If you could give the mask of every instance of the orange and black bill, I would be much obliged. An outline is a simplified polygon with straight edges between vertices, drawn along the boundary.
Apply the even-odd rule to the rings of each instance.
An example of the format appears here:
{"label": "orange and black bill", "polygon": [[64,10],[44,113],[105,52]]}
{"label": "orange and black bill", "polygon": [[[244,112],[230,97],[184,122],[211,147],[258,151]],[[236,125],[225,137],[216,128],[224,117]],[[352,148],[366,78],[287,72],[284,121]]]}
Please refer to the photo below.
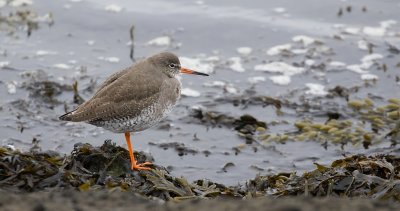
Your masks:
{"label": "orange and black bill", "polygon": [[190,74],[199,75],[206,76],[210,76],[207,74],[203,73],[192,70],[185,68],[182,67],[180,71],[181,73]]}

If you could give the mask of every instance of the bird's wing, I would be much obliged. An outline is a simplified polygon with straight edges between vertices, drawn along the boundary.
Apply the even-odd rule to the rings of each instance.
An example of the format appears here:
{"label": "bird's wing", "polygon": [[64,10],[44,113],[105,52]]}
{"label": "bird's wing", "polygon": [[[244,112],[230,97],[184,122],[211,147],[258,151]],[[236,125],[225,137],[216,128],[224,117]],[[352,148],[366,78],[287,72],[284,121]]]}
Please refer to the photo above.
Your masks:
{"label": "bird's wing", "polygon": [[65,115],[64,120],[79,122],[80,121],[106,121],[114,118],[133,117],[137,116],[141,110],[150,106],[156,101],[157,101],[160,95],[160,89],[164,79],[154,74],[149,77],[150,71],[146,72],[145,71],[132,73],[132,70],[118,76],[111,76],[107,81],[106,79],[107,84],[102,84],[101,87],[92,98],[78,107],[77,109],[70,113]]}
{"label": "bird's wing", "polygon": [[106,79],[98,88],[94,95],[95,95],[105,87],[109,85],[115,81],[117,79],[129,71],[129,68],[127,68],[125,69],[120,71],[113,74]]}

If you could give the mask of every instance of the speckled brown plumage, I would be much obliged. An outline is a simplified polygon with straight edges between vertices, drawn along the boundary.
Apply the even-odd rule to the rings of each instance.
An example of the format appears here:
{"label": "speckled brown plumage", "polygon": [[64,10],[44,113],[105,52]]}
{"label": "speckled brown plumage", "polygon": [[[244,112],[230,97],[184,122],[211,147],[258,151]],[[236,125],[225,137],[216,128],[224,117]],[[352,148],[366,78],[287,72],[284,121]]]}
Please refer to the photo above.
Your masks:
{"label": "speckled brown plumage", "polygon": [[[75,110],[60,117],[63,120],[78,122],[83,121],[98,126],[104,127],[114,132],[134,132],[143,130],[155,124],[158,119],[159,122],[176,103],[180,95],[181,86],[179,80],[159,67],[165,63],[165,69],[169,68],[168,63],[180,64],[178,58],[174,55],[170,53],[161,53],[142,61],[128,68],[114,74],[105,81],[91,99],[82,104]],[[142,124],[132,125],[128,129],[122,123],[139,117],[142,115],[147,115],[141,117]],[[115,129],[119,126],[110,127],[109,124],[121,124],[120,129]],[[150,110],[146,114],[146,108]]]}
{"label": "speckled brown plumage", "polygon": [[65,114],[60,117],[61,120],[77,122],[86,122],[93,125],[98,126],[117,133],[125,133],[125,138],[128,146],[131,162],[131,168],[138,170],[149,170],[150,168],[144,166],[152,164],[150,163],[137,164],[133,154],[130,138],[130,132],[135,132],[144,130],[154,125],[160,121],[170,112],[177,102],[180,96],[181,88],[181,84],[177,76],[181,73],[204,75],[208,75],[181,67],[178,57],[170,52],[163,52],[148,58],[128,68],[114,74],[107,79],[99,88],[92,98],[79,106],[73,111]]}

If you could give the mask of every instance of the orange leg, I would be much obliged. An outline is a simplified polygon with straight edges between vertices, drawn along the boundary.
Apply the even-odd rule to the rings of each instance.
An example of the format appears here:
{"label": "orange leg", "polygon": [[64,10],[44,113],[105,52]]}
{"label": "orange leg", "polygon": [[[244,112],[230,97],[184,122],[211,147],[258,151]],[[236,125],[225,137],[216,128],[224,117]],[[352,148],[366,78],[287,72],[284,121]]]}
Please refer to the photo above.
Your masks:
{"label": "orange leg", "polygon": [[148,165],[152,165],[152,163],[148,162],[143,163],[141,164],[137,164],[137,162],[134,156],[130,139],[130,134],[129,132],[125,132],[125,137],[129,152],[130,155],[131,167],[132,170],[149,170],[152,168],[146,167],[144,166]]}

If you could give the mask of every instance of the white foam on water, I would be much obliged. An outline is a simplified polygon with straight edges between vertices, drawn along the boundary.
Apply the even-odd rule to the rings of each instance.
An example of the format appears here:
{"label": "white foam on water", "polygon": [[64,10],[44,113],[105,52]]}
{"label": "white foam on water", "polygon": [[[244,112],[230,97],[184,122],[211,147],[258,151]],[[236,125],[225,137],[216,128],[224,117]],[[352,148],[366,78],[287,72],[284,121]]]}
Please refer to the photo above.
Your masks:
{"label": "white foam on water", "polygon": [[386,33],[386,28],[380,27],[373,27],[367,26],[363,28],[362,32],[366,35],[376,37],[381,37],[385,35]]}
{"label": "white foam on water", "polygon": [[315,43],[316,39],[313,38],[305,35],[296,35],[298,36],[294,36],[292,39],[293,42],[299,42],[303,44],[304,46],[308,46],[314,43]]}
{"label": "white foam on water", "polygon": [[305,63],[307,66],[311,66],[315,64],[316,62],[316,61],[311,59],[307,59],[306,58]]}
{"label": "white foam on water", "polygon": [[12,150],[15,151],[16,149],[14,145],[10,144],[6,144],[5,147],[7,147]]}
{"label": "white foam on water", "polygon": [[232,57],[228,59],[230,69],[234,70],[232,71],[241,72],[245,72],[245,70],[242,65],[241,60],[241,58],[239,57]]}
{"label": "white foam on water", "polygon": [[37,56],[41,56],[54,55],[59,54],[55,51],[41,50],[39,50],[35,52],[36,57]]}
{"label": "white foam on water", "polygon": [[376,75],[367,73],[368,74],[362,74],[361,77],[362,80],[368,80],[366,81],[371,80],[377,80],[380,78]]}
{"label": "white foam on water", "polygon": [[182,88],[181,93],[183,96],[192,97],[197,97],[201,96],[201,93],[199,91],[189,88]]}
{"label": "white foam on water", "polygon": [[15,94],[16,92],[16,87],[18,83],[17,81],[13,80],[12,81],[8,81],[6,84],[7,88],[7,92],[10,94]]}
{"label": "white foam on water", "polygon": [[302,73],[306,70],[305,69],[301,67],[295,67],[286,63],[282,62],[272,62],[270,63],[257,65],[253,68],[257,71],[261,71],[275,73],[280,73],[283,75],[269,77],[269,79],[273,81],[273,83],[280,85],[288,85],[291,81],[291,76]]}
{"label": "white foam on water", "polygon": [[10,65],[10,62],[8,61],[0,61],[0,68],[2,68],[6,67]]}
{"label": "white foam on water", "polygon": [[9,1],[9,5],[13,7],[17,7],[31,5],[33,4],[33,1],[31,0],[14,0],[10,2]]}
{"label": "white foam on water", "polygon": [[232,85],[234,84],[227,84],[224,88],[224,90],[228,93],[233,94],[237,94],[240,92]]}
{"label": "white foam on water", "polygon": [[305,93],[307,94],[320,96],[324,96],[328,94],[327,90],[326,92],[325,90],[325,86],[320,84],[312,83],[307,83],[305,84],[308,89]]}
{"label": "white foam on water", "polygon": [[207,82],[203,83],[203,86],[208,87],[224,87],[226,84],[226,82],[222,81],[210,81],[212,82]]}
{"label": "white foam on water", "polygon": [[204,61],[209,62],[216,62],[220,61],[220,58],[217,56],[211,56],[204,58]]}
{"label": "white foam on water", "polygon": [[198,5],[204,5],[204,1],[199,0],[194,2],[197,4]]}
{"label": "white foam on water", "polygon": [[268,78],[275,84],[280,85],[287,85],[291,83],[291,77],[286,75],[280,75],[276,76],[272,76]]}
{"label": "white foam on water", "polygon": [[337,29],[341,29],[345,28],[345,24],[341,24],[335,23],[337,24],[333,24],[332,27],[333,28]]}
{"label": "white foam on water", "polygon": [[93,40],[88,40],[87,43],[89,46],[93,46],[95,43],[95,41]]}
{"label": "white foam on water", "polygon": [[371,54],[369,54],[360,59],[361,63],[362,64],[356,64],[348,65],[346,68],[349,70],[359,74],[369,74],[369,73],[368,69],[378,60],[382,59],[385,57],[381,54],[375,53]]}
{"label": "white foam on water", "polygon": [[384,58],[384,56],[382,54],[374,53],[372,54],[371,54],[364,56],[361,60],[362,63],[370,63]]}
{"label": "white foam on water", "polygon": [[215,64],[213,64],[217,61],[219,61],[218,56],[217,58],[213,57],[203,58],[195,58],[183,57],[179,57],[180,63],[181,61],[181,66],[201,72],[209,74],[214,72]]}
{"label": "white foam on water", "polygon": [[169,46],[171,43],[171,38],[168,36],[160,36],[162,37],[158,37],[151,40],[146,43],[146,45],[157,46]]}
{"label": "white foam on water", "polygon": [[292,45],[290,44],[282,44],[284,45],[280,45],[274,46],[268,49],[267,52],[268,55],[271,56],[279,55],[282,51],[289,51],[292,47]]}
{"label": "white foam on water", "polygon": [[0,0],[0,8],[4,7],[6,5],[6,1],[4,0]]}
{"label": "white foam on water", "polygon": [[273,11],[277,13],[285,13],[287,11],[286,8],[282,7],[275,7],[277,8],[273,8]]}
{"label": "white foam on water", "polygon": [[111,4],[106,6],[105,7],[104,9],[109,12],[118,13],[122,11],[122,7],[115,4]]}
{"label": "white foam on water", "polygon": [[368,50],[368,45],[369,43],[367,41],[363,40],[359,40],[357,43],[359,49],[364,50]]}
{"label": "white foam on water", "polygon": [[381,21],[380,24],[380,26],[383,28],[391,28],[392,26],[397,24],[397,21],[392,19],[388,19],[390,20]]}
{"label": "white foam on water", "polygon": [[73,65],[77,64],[77,60],[69,60],[68,63],[73,64]]}
{"label": "white foam on water", "polygon": [[68,65],[63,63],[58,63],[60,64],[54,64],[53,67],[60,69],[71,69],[72,67]]}
{"label": "white foam on water", "polygon": [[332,61],[328,64],[330,67],[339,68],[345,68],[346,64],[346,63],[338,61]]}
{"label": "white foam on water", "polygon": [[248,82],[252,84],[256,84],[257,83],[266,81],[266,78],[262,76],[253,76],[255,77],[250,77],[248,78]]}
{"label": "white foam on water", "polygon": [[364,56],[365,57],[361,58],[361,62],[362,62],[360,66],[361,66],[361,68],[365,69],[369,69],[376,61],[384,58],[383,55],[376,53],[372,54],[371,54]]}
{"label": "white foam on water", "polygon": [[361,74],[365,74],[370,72],[366,70],[359,64],[351,64],[353,65],[349,65],[345,68],[356,73]]}
{"label": "white foam on water", "polygon": [[297,74],[299,74],[305,71],[305,69],[301,67],[295,67],[286,63],[282,62],[272,62],[270,63],[257,65],[253,68],[257,71],[260,71],[276,73],[280,73],[291,76]]}
{"label": "white foam on water", "polygon": [[292,51],[291,49],[292,53],[297,54],[304,54],[308,52],[308,49],[292,49]]}
{"label": "white foam on water", "polygon": [[238,53],[244,56],[246,56],[252,53],[253,49],[252,51],[252,48],[248,47],[239,47],[236,49]]}
{"label": "white foam on water", "polygon": [[348,34],[355,35],[359,34],[361,30],[360,28],[354,27],[347,27],[345,28],[344,28],[343,32]]}
{"label": "white foam on water", "polygon": [[47,13],[41,16],[38,16],[33,18],[33,21],[45,23],[50,23],[54,22],[53,15],[51,13]]}
{"label": "white foam on water", "polygon": [[117,63],[121,60],[117,57],[105,57],[101,56],[97,58],[97,59],[105,61],[111,63]]}

